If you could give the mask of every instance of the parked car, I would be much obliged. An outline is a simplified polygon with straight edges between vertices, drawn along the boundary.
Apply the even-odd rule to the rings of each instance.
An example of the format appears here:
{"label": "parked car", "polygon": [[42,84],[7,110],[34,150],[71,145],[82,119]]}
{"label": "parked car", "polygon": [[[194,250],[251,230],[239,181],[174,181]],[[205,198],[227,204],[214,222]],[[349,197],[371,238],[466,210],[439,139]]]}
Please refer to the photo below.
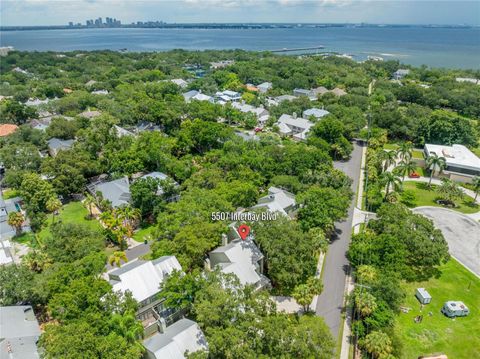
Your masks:
{"label": "parked car", "polygon": [[417,172],[413,172],[409,174],[409,178],[419,178],[420,176]]}

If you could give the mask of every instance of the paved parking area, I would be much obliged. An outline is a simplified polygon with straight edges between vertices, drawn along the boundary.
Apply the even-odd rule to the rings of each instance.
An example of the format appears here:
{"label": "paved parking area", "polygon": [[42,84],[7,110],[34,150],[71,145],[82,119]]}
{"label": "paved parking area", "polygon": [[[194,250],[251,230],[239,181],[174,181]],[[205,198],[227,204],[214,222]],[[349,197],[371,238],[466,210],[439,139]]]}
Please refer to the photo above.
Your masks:
{"label": "paved parking area", "polygon": [[441,230],[449,246],[450,254],[462,263],[466,267],[480,277],[480,224],[467,216],[451,210],[441,208],[429,207],[418,207],[412,211],[422,214],[429,218],[434,222],[435,226]]}

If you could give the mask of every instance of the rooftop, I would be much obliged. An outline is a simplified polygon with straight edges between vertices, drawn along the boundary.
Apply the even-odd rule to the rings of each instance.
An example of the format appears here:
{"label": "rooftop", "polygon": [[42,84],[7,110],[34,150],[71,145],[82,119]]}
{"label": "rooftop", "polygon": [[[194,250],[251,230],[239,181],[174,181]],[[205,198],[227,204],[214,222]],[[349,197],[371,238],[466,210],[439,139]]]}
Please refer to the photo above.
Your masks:
{"label": "rooftop", "polygon": [[15,132],[18,128],[18,126],[14,124],[1,124],[0,127],[0,137],[8,136],[9,135]]}
{"label": "rooftop", "polygon": [[329,114],[330,114],[330,112],[323,109],[313,108],[309,108],[311,109],[308,109],[303,112],[303,117],[308,118],[311,116],[313,116],[316,118],[321,118]]}
{"label": "rooftop", "polygon": [[38,323],[31,306],[9,306],[5,307],[0,307],[0,358],[19,359],[31,359],[40,358],[38,353],[36,344],[40,335],[40,329]]}
{"label": "rooftop", "polygon": [[480,159],[466,147],[462,145],[456,144],[450,146],[431,144],[425,144],[425,147],[428,153],[436,153],[438,157],[445,157],[447,165],[454,166],[458,166],[469,169],[476,170],[480,170]]}
{"label": "rooftop", "polygon": [[234,273],[239,279],[241,284],[245,285],[248,284],[256,285],[262,280],[256,269],[256,263],[263,258],[263,255],[254,242],[250,239],[245,240],[235,240],[226,245],[217,248],[210,253],[210,258],[212,266],[219,266],[224,273]]}
{"label": "rooftop", "polygon": [[140,302],[149,298],[160,292],[160,286],[168,274],[175,270],[181,270],[181,266],[175,256],[164,256],[151,261],[139,260],[134,260],[123,265],[119,268],[108,272],[109,281],[112,286],[114,291],[122,291],[120,292],[130,291],[135,299]]}
{"label": "rooftop", "polygon": [[207,349],[207,343],[203,333],[196,322],[186,319],[182,319],[167,327],[164,333],[157,333],[143,342],[146,349],[158,359],[184,359],[186,350],[190,353]]}
{"label": "rooftop", "polygon": [[269,194],[259,199],[258,204],[251,208],[268,208],[269,211],[273,212],[277,211],[285,215],[288,215],[288,210],[296,205],[295,195],[289,192],[284,190],[277,187],[271,186],[268,191]]}
{"label": "rooftop", "polygon": [[100,191],[105,199],[109,200],[114,208],[124,204],[128,204],[131,198],[131,195],[129,187],[129,181],[127,176],[108,182],[101,183],[94,186],[94,192]]}

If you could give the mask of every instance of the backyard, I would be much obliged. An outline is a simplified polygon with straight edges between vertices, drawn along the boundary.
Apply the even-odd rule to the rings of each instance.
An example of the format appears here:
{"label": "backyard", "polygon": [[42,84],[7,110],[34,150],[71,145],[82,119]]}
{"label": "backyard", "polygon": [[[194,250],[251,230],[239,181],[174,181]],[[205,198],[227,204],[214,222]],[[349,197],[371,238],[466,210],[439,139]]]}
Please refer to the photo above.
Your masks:
{"label": "backyard", "polygon": [[[55,221],[61,221],[64,223],[78,223],[83,224],[94,230],[98,230],[100,232],[102,228],[98,221],[94,219],[90,220],[86,219],[88,211],[81,202],[75,201],[77,202],[71,202],[63,206],[58,215],[55,216]],[[40,239],[44,238],[50,234],[50,227],[52,220],[53,215],[49,214],[46,222],[44,228],[43,227],[39,234]]]}
{"label": "backyard", "polygon": [[409,204],[410,207],[431,206],[446,208],[449,208],[466,214],[475,213],[480,210],[480,206],[474,203],[474,199],[466,195],[465,195],[463,199],[456,200],[457,207],[453,208],[447,207],[437,203],[436,201],[439,196],[435,190],[436,186],[432,185],[430,189],[427,183],[408,181],[404,181],[403,184],[403,191],[408,190],[415,194],[415,200]]}
{"label": "backyard", "polygon": [[[480,320],[479,316],[480,310],[480,279],[466,269],[455,260],[451,260],[441,267],[442,274],[439,278],[435,278],[425,282],[404,284],[407,295],[404,306],[412,309],[407,313],[401,312],[398,316],[395,329],[396,334],[402,343],[402,358],[416,358],[422,355],[437,353],[444,353],[450,358],[480,358]],[[463,301],[470,310],[470,315],[453,319],[449,319],[440,312],[444,302],[450,300],[456,300]],[[420,304],[414,295],[415,288],[424,287],[432,297],[432,302],[424,306],[422,311]],[[414,318],[419,315],[423,316],[421,323],[415,323]]]}

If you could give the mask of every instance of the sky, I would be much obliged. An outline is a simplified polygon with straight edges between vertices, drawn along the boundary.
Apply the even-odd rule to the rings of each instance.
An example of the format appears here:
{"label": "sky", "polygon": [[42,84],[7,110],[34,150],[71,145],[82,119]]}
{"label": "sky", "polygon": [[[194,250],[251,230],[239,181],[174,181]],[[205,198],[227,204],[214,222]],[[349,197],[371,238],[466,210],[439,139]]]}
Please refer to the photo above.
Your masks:
{"label": "sky", "polygon": [[480,25],[480,0],[470,1],[454,0],[290,0],[116,0],[0,0],[0,22],[2,26],[25,25],[66,25],[69,21],[85,23],[87,19],[114,17],[125,23],[140,21],[164,21],[170,23],[221,22],[234,22],[238,23],[257,22],[320,23],[358,23],[363,22],[381,24],[457,24]]}

